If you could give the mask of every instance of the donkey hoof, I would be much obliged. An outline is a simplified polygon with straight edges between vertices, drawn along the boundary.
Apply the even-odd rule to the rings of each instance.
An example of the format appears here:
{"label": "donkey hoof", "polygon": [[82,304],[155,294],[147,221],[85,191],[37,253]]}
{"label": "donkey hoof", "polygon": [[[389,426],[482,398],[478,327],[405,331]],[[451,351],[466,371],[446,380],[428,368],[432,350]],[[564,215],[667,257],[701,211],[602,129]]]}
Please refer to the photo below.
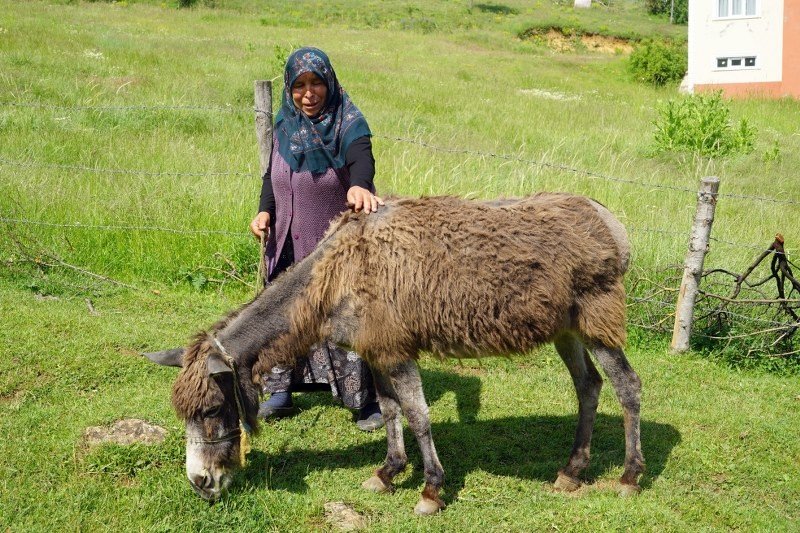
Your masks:
{"label": "donkey hoof", "polygon": [[391,486],[387,486],[377,475],[374,475],[362,483],[362,488],[377,493],[384,493],[391,492],[392,488]]}
{"label": "donkey hoof", "polygon": [[422,497],[419,501],[414,508],[414,514],[426,516],[435,514],[444,508],[444,504],[424,497]]}
{"label": "donkey hoof", "polygon": [[620,488],[618,492],[620,497],[629,497],[638,495],[641,491],[641,487],[637,485],[625,484],[621,484]]}
{"label": "donkey hoof", "polygon": [[573,492],[579,489],[581,485],[580,480],[571,477],[562,472],[559,472],[557,479],[554,484],[554,488],[559,491],[566,492]]}

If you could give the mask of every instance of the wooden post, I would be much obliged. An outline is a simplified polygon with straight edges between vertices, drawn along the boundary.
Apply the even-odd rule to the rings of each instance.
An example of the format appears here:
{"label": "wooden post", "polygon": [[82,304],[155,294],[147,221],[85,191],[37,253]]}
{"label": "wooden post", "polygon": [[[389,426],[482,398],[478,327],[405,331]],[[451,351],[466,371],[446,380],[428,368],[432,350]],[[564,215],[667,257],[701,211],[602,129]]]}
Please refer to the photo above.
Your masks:
{"label": "wooden post", "polygon": [[685,263],[684,272],[677,300],[673,333],[671,348],[673,352],[683,352],[689,349],[689,345],[695,301],[698,293],[698,289],[714,217],[716,202],[720,181],[718,177],[706,177],[701,182],[689,245]]}
{"label": "wooden post", "polygon": [[272,150],[273,132],[272,93],[272,82],[268,80],[258,80],[254,82],[255,106],[255,116],[256,134],[258,139],[261,176],[266,172],[269,165]]}
{"label": "wooden post", "polygon": [[[254,85],[255,113],[256,136],[258,141],[260,166],[260,177],[266,173],[271,159],[273,142],[272,83],[268,80],[255,80]],[[261,238],[258,273],[256,283],[256,295],[260,292],[266,282],[267,275],[265,249],[265,239]]]}

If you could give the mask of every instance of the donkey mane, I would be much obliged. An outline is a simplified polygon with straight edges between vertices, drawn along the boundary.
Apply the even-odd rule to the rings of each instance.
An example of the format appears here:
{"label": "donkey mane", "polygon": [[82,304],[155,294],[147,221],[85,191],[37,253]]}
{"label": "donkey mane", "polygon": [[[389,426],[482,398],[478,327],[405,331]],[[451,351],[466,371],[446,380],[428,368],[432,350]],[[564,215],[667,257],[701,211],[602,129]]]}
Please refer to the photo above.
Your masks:
{"label": "donkey mane", "polygon": [[178,378],[173,385],[172,400],[173,406],[179,416],[185,420],[190,418],[198,412],[209,408],[213,403],[214,395],[208,393],[212,382],[204,371],[205,367],[204,361],[206,360],[211,349],[209,332],[201,331],[194,336],[189,346],[183,354],[183,366]]}
{"label": "donkey mane", "polygon": [[[523,351],[550,340],[563,326],[574,327],[589,341],[600,341],[608,347],[622,347],[625,343],[625,298],[621,279],[627,267],[628,250],[625,233],[617,236],[604,218],[605,209],[586,198],[564,194],[542,193],[525,199],[500,201],[496,207],[451,197],[435,197],[396,200],[382,215],[346,214],[334,222],[314,261],[307,288],[294,302],[290,312],[291,330],[263,351],[254,370],[260,375],[276,364],[289,365],[314,342],[331,334],[330,316],[340,307],[352,306],[361,324],[350,345],[372,366],[391,367],[424,349],[441,356],[477,357]],[[468,269],[495,268],[489,284],[466,283],[472,276]]]}
{"label": "donkey mane", "polygon": [[[212,333],[202,331],[197,333],[183,355],[183,363],[181,372],[173,385],[172,396],[172,403],[177,415],[185,420],[195,417],[210,408],[221,404],[226,401],[225,395],[219,384],[213,379],[209,378],[207,370],[207,361],[210,355],[219,351],[212,341]],[[257,404],[258,393],[254,386],[253,379],[248,379],[242,391],[245,396],[245,403],[251,408],[247,410],[247,421],[250,427],[257,428],[257,421],[254,408]],[[214,325],[221,325],[220,329],[236,316],[239,311],[235,311]],[[249,369],[244,369],[245,374],[249,375]],[[217,331],[216,327],[211,331]]]}

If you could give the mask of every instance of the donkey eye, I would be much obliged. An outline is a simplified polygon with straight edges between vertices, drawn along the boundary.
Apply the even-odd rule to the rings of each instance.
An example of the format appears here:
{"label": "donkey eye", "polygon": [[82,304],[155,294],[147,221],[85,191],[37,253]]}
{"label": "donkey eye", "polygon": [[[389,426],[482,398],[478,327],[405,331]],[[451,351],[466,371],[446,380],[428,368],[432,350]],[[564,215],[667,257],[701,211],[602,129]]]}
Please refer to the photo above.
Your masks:
{"label": "donkey eye", "polygon": [[221,412],[222,408],[222,406],[217,406],[209,409],[203,412],[203,417],[205,418],[214,417],[218,416]]}

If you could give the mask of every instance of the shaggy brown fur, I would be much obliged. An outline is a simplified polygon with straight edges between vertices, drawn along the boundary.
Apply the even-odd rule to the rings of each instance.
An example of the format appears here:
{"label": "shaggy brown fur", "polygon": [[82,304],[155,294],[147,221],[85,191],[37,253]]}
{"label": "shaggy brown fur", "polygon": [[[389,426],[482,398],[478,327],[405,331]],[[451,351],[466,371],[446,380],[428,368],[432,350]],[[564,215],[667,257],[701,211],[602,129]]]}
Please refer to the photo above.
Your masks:
{"label": "shaggy brown fur", "polygon": [[391,479],[407,465],[399,415],[402,411],[421,449],[426,486],[415,511],[425,515],[445,507],[438,495],[445,475],[436,453],[416,359],[421,349],[444,356],[473,357],[523,352],[552,340],[572,376],[579,402],[579,422],[570,459],[558,476],[556,487],[573,491],[589,460],[590,443],[602,381],[589,356],[589,349],[611,380],[623,408],[626,439],[625,469],[621,479],[630,494],[638,490],[637,480],[644,467],[639,434],[640,380],[625,358],[625,296],[622,281],[630,255],[625,229],[605,208],[587,198],[563,194],[544,193],[518,200],[471,202],[449,197],[393,200],[374,215],[345,214],[335,222],[315,252],[282,275],[255,300],[214,326],[223,351],[207,335],[201,335],[183,356],[183,370],[173,388],[173,404],[193,435],[199,435],[202,445],[194,444],[191,462],[187,445],[187,474],[195,492],[208,499],[217,498],[231,478],[217,466],[231,464],[238,444],[227,439],[238,422],[230,372],[219,370],[220,350],[234,358],[248,421],[253,425],[257,407],[257,381],[276,364],[291,365],[315,343],[326,338],[355,349],[370,364],[387,431],[387,462],[363,485],[370,490],[392,490]]}
{"label": "shaggy brown fur", "polygon": [[310,285],[292,308],[292,332],[266,352],[257,365],[256,373],[265,372],[275,364],[290,364],[297,353],[304,353],[309,344],[329,334],[327,319],[338,309],[349,308],[358,320],[357,334],[350,343],[372,366],[388,368],[424,348],[444,356],[472,357],[524,351],[551,339],[561,330],[574,328],[587,343],[597,341],[609,347],[622,347],[625,342],[625,300],[622,279],[627,263],[627,250],[622,250],[590,199],[563,194],[545,193],[495,206],[452,198],[405,199],[396,201],[379,215],[346,214],[333,225],[321,256],[314,264]]}

